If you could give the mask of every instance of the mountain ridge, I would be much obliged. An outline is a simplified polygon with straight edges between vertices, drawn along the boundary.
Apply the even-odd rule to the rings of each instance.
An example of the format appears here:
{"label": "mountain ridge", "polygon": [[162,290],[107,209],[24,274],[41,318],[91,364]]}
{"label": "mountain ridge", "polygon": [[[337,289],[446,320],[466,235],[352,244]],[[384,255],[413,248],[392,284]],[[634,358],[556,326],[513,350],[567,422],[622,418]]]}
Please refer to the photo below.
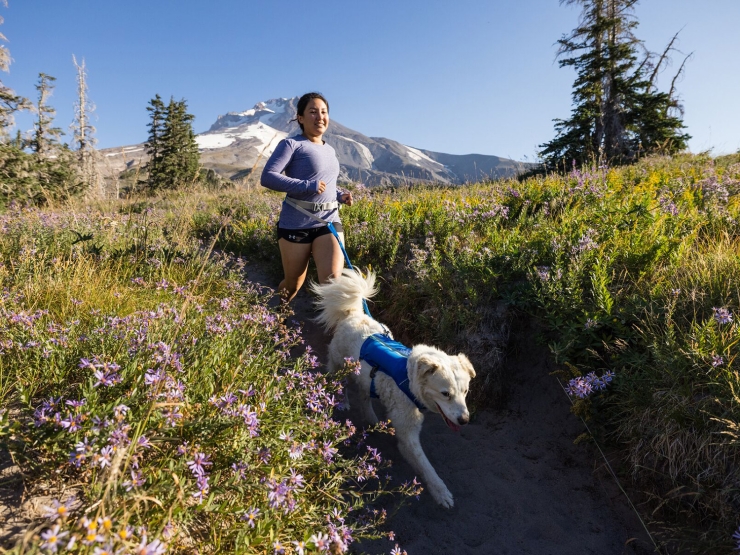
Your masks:
{"label": "mountain ridge", "polygon": [[[323,139],[336,150],[340,165],[340,182],[363,182],[366,186],[427,182],[458,184],[512,176],[525,169],[526,164],[498,156],[478,154],[454,155],[412,147],[384,137],[369,137],[332,119]],[[214,171],[223,177],[234,180],[242,179],[264,164],[281,139],[301,132],[295,120],[298,97],[273,99],[256,103],[253,108],[239,112],[228,112],[219,116],[207,131],[196,135],[203,167]],[[108,177],[142,166],[146,157],[143,144],[101,150],[101,166]]]}

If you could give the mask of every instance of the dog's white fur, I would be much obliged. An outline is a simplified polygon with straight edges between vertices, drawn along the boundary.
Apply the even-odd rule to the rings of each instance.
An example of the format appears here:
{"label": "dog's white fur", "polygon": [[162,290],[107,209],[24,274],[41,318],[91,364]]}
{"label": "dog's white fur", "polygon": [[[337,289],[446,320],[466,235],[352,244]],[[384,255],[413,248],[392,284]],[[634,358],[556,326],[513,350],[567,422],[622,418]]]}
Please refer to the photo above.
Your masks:
{"label": "dog's white fur", "polygon": [[[381,324],[364,313],[362,301],[376,295],[375,274],[370,271],[364,279],[357,271],[345,269],[340,277],[321,285],[311,284],[310,288],[318,297],[316,304],[320,311],[317,321],[334,335],[329,347],[328,362],[329,371],[342,367],[347,356],[359,361],[361,345],[372,334],[387,332]],[[420,344],[412,347],[407,366],[411,393],[429,410],[441,414],[448,426],[456,431],[470,420],[465,400],[470,380],[476,375],[472,365],[464,354],[450,356],[434,347]],[[395,430],[401,453],[421,476],[434,499],[445,507],[453,507],[453,497],[424,454],[419,437],[424,416],[388,375],[378,370],[375,377],[376,392],[385,408]],[[361,394],[361,407],[363,416],[368,423],[378,423],[370,398],[370,366],[363,360],[360,375],[352,375]]]}

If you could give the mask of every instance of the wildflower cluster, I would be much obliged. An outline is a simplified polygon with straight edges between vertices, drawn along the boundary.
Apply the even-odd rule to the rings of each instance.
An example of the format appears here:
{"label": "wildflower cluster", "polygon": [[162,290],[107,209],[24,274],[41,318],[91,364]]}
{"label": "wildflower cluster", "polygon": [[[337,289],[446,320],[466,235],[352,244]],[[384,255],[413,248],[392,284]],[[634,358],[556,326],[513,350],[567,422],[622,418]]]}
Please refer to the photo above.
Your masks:
{"label": "wildflower cluster", "polygon": [[[147,526],[140,526],[135,530],[132,526],[117,524],[113,518],[106,516],[91,517],[83,516],[76,520],[68,517],[67,512],[60,510],[68,506],[54,499],[54,506],[47,508],[47,516],[56,523],[41,532],[39,547],[47,553],[92,553],[96,555],[108,555],[128,553],[135,553],[143,555],[161,555],[167,552],[169,546],[160,539],[149,539]],[[162,533],[163,538],[172,539],[172,530],[165,527]]]}
{"label": "wildflower cluster", "polygon": [[577,397],[583,399],[595,392],[605,390],[614,377],[614,372],[607,371],[599,377],[593,372],[583,376],[571,379],[565,389],[568,394],[573,397]]}
{"label": "wildflower cluster", "polygon": [[[308,345],[304,355],[294,359],[290,353],[302,344],[300,328],[283,325],[286,316],[268,307],[272,293],[243,280],[243,262],[221,254],[203,262],[201,242],[172,244],[166,238],[141,231],[147,223],[108,227],[91,216],[85,220],[100,237],[94,253],[55,242],[67,220],[43,220],[50,237],[46,250],[22,242],[40,234],[29,232],[25,214],[0,218],[11,234],[0,238],[1,255],[16,257],[20,248],[27,249],[23,263],[1,271],[6,287],[0,294],[0,363],[7,380],[0,381],[0,394],[14,409],[11,426],[6,409],[0,412],[0,439],[23,461],[24,471],[60,489],[64,483],[76,483],[76,501],[53,502],[48,512],[55,520],[37,533],[34,549],[46,552],[159,554],[211,544],[210,530],[219,530],[219,549],[225,552],[273,552],[276,542],[290,550],[346,552],[353,541],[372,530],[382,518],[365,507],[390,492],[408,495],[412,489],[378,478],[387,461],[368,449],[366,432],[331,417],[344,391],[340,379],[328,380],[318,371],[319,361]],[[59,294],[49,295],[49,289],[64,286]],[[160,219],[155,229],[167,227]],[[161,217],[151,211],[145,218]]]}

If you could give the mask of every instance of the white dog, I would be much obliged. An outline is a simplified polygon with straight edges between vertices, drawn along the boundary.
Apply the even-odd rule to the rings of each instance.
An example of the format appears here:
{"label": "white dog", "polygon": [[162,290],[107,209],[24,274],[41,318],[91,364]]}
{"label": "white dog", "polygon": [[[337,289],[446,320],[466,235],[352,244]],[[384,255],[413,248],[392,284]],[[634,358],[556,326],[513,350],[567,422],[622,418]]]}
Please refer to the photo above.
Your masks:
{"label": "white dog", "polygon": [[328,369],[333,371],[342,366],[348,356],[359,361],[362,350],[367,356],[370,336],[385,335],[384,341],[396,346],[393,356],[404,350],[408,358],[404,359],[407,382],[401,385],[410,393],[405,393],[383,367],[376,371],[366,360],[362,361],[360,374],[353,377],[361,393],[363,417],[370,423],[378,422],[371,403],[371,387],[383,404],[396,432],[401,453],[421,476],[436,502],[448,508],[453,506],[453,497],[424,454],[419,437],[424,416],[416,406],[421,405],[441,415],[448,426],[455,431],[470,421],[465,399],[470,381],[476,375],[472,365],[464,354],[450,356],[432,346],[416,345],[411,350],[389,340],[389,333],[385,327],[364,313],[363,302],[377,293],[374,274],[370,273],[364,278],[355,271],[345,269],[341,276],[323,285],[311,284],[311,289],[318,297],[316,304],[320,311],[317,321],[334,334],[329,349]]}

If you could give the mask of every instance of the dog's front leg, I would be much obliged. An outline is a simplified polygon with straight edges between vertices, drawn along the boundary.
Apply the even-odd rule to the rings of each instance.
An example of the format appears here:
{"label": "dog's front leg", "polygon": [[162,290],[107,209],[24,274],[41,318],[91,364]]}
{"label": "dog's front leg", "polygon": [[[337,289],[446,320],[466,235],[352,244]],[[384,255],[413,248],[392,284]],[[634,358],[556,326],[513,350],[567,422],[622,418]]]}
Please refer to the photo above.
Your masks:
{"label": "dog's front leg", "polygon": [[413,411],[400,411],[395,407],[388,412],[396,432],[399,444],[399,449],[404,457],[420,475],[436,502],[446,508],[451,508],[454,504],[453,496],[436,472],[424,453],[419,439],[424,417],[414,406]]}

